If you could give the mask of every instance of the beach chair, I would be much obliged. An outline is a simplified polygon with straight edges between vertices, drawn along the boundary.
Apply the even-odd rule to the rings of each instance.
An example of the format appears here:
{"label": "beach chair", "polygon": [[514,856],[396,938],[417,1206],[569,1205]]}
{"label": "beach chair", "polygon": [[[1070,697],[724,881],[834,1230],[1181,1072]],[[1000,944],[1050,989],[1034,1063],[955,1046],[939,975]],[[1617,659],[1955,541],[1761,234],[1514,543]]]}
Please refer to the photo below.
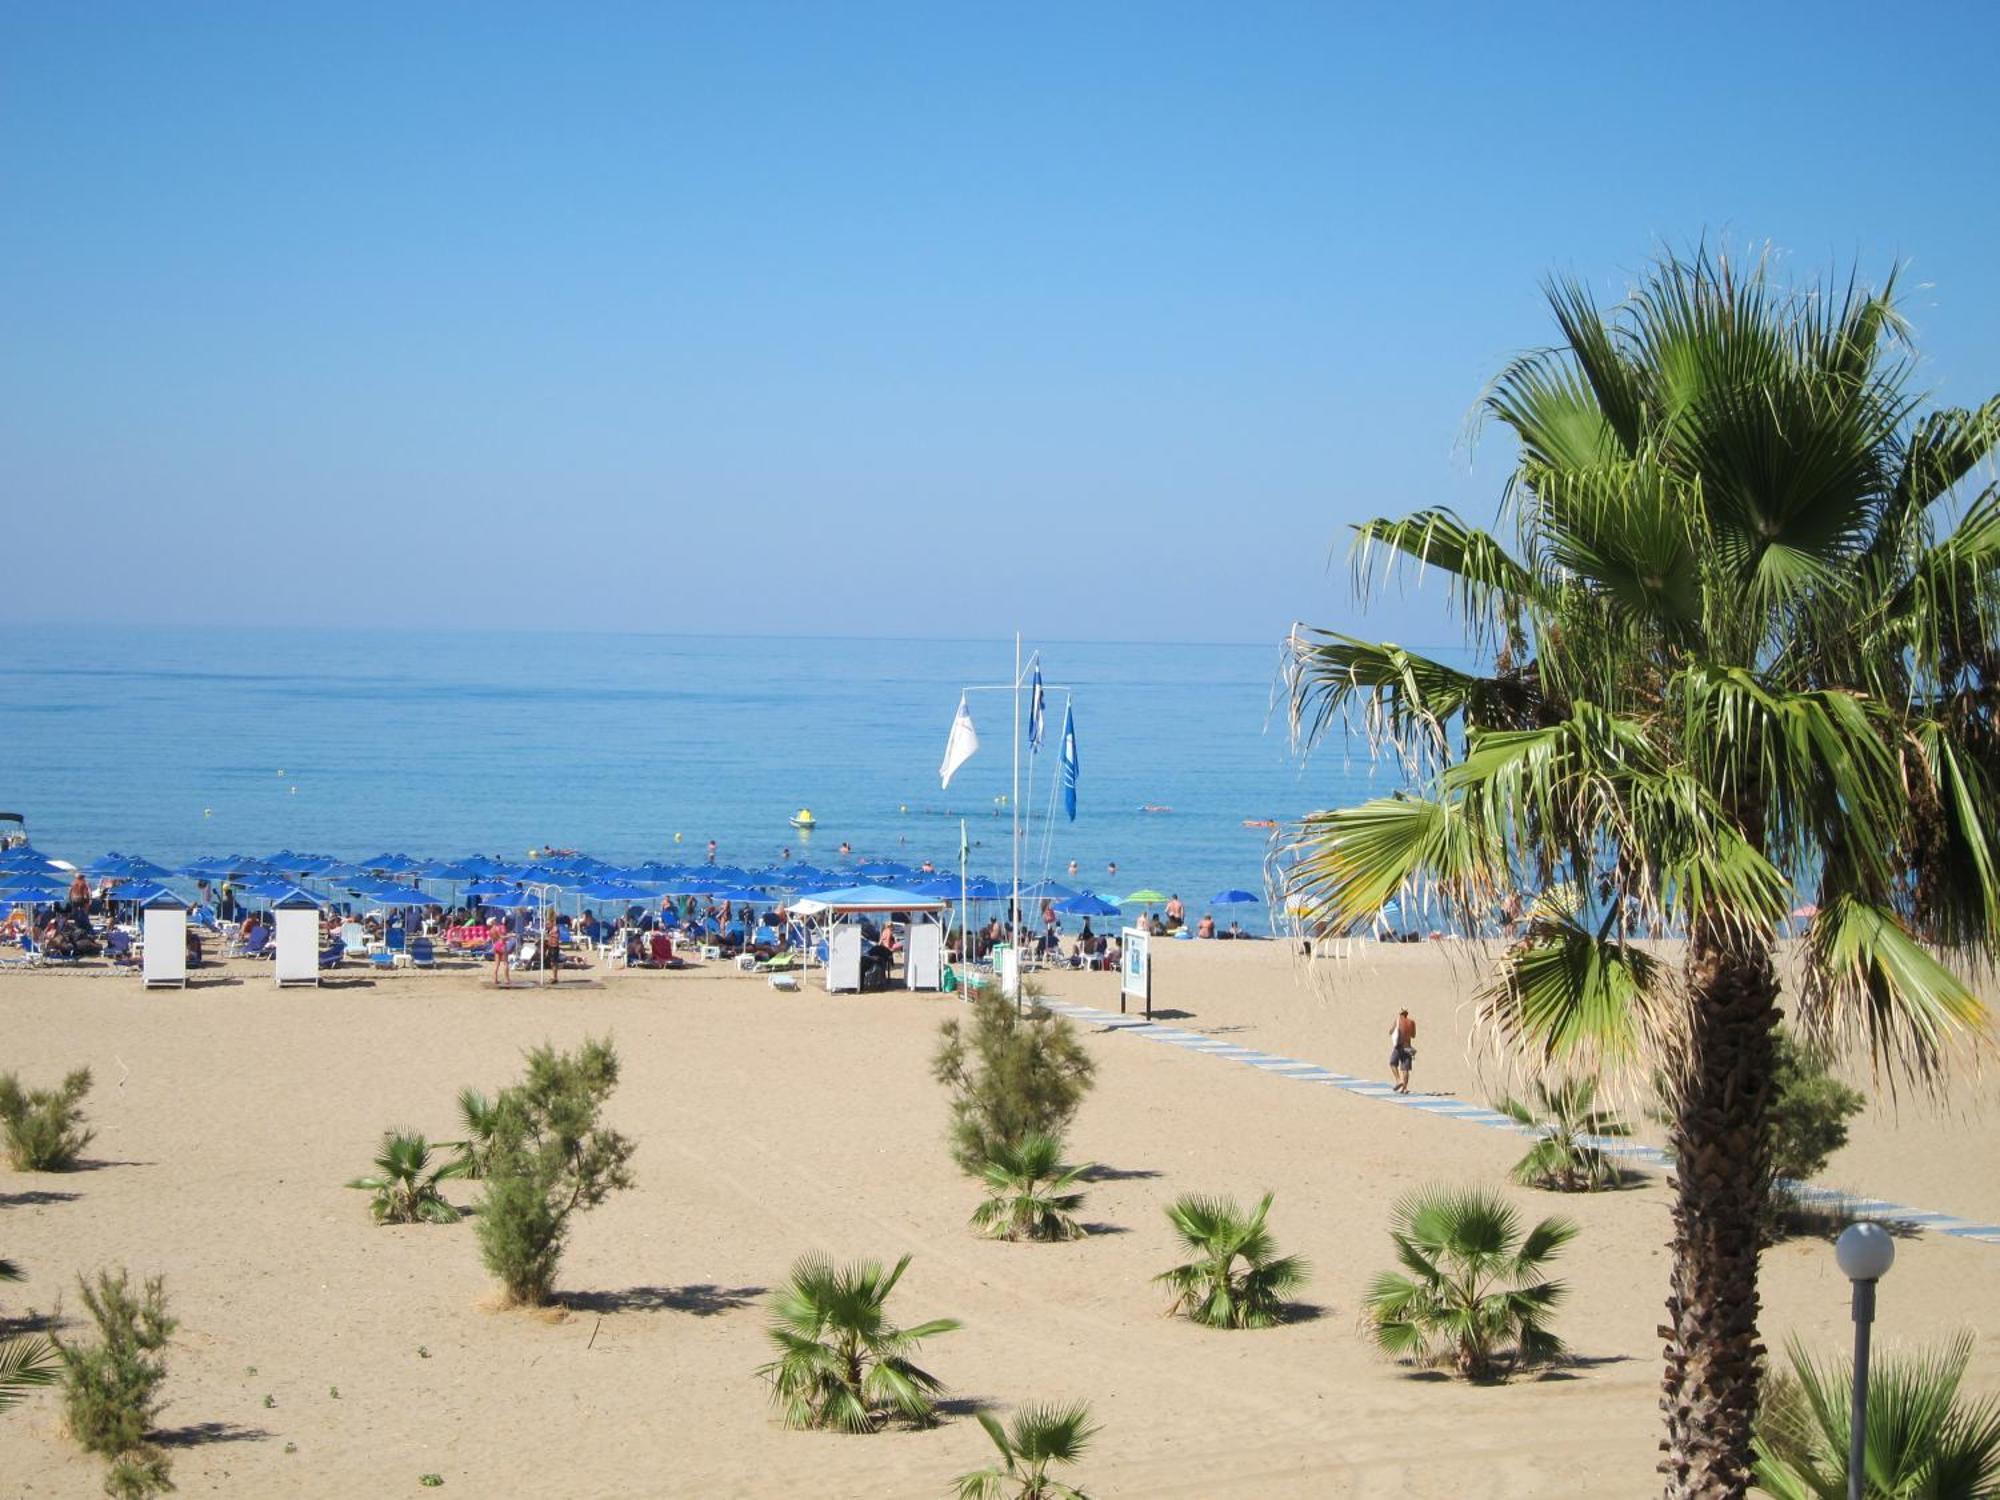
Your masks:
{"label": "beach chair", "polygon": [[409,946],[409,959],[414,967],[428,969],[436,967],[436,957],[433,943],[429,938],[419,937],[412,940]]}
{"label": "beach chair", "polygon": [[39,945],[31,935],[24,933],[20,939],[21,953],[15,956],[0,957],[0,968],[35,968],[43,966],[44,956]]}
{"label": "beach chair", "polygon": [[649,954],[648,967],[676,967],[673,938],[668,934],[657,930],[651,936],[649,944]]}
{"label": "beach chair", "polygon": [[406,952],[409,940],[406,929],[399,925],[392,925],[385,932],[385,948],[392,956]]}
{"label": "beach chair", "polygon": [[372,970],[393,971],[396,965],[396,956],[385,948],[369,952],[367,960]]}
{"label": "beach chair", "polygon": [[114,928],[105,939],[105,955],[115,968],[137,968],[141,961],[134,951],[132,935],[123,929]]}
{"label": "beach chair", "polygon": [[336,937],[327,947],[321,950],[318,956],[318,967],[322,970],[341,967],[345,952],[344,944]]}
{"label": "beach chair", "polygon": [[271,928],[259,926],[249,940],[233,945],[233,949],[226,947],[224,957],[262,958],[271,956]]}
{"label": "beach chair", "polygon": [[346,950],[358,957],[366,955],[371,945],[366,929],[360,923],[348,922],[341,927],[340,939]]}

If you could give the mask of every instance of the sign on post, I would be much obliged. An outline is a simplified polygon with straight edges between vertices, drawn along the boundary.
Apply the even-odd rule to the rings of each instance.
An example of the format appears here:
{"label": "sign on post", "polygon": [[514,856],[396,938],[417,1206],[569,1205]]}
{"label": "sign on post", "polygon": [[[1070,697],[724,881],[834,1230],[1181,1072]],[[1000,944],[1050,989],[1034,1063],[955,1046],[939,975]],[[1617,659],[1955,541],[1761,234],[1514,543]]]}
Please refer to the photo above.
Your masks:
{"label": "sign on post", "polygon": [[1141,929],[1128,927],[1122,930],[1122,960],[1120,1006],[1122,1014],[1126,1012],[1126,1000],[1128,996],[1142,1000],[1147,1020],[1152,1018],[1151,999],[1149,934]]}

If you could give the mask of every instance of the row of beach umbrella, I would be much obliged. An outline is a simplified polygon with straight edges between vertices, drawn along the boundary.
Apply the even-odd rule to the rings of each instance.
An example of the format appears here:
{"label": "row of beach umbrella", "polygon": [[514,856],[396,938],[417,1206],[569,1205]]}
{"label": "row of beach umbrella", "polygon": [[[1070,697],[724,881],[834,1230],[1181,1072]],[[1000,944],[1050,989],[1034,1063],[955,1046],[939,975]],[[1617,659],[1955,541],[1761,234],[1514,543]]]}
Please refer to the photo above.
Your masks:
{"label": "row of beach umbrella", "polygon": [[[444,861],[391,852],[351,861],[284,849],[268,856],[230,855],[199,858],[171,868],[132,854],[111,852],[81,868],[86,878],[130,883],[121,896],[139,900],[173,878],[233,883],[240,898],[273,901],[309,882],[385,908],[442,907],[464,899],[500,909],[539,904],[541,887],[581,901],[646,904],[671,894],[748,905],[835,890],[858,881],[909,889],[913,895],[956,901],[962,897],[982,903],[1008,899],[1009,886],[983,875],[965,880],[892,861],[864,861],[838,871],[794,863],[753,870],[721,865],[613,864],[582,854],[516,864],[483,856]],[[75,868],[24,845],[0,852],[0,901],[40,905],[65,899]],[[1112,898],[1040,879],[1021,887],[1024,901],[1048,900],[1067,915],[1112,916],[1127,906],[1155,906],[1169,897],[1151,888]],[[1233,889],[1211,898],[1216,905],[1257,902],[1259,896]],[[423,889],[423,881],[450,885],[450,899]]]}

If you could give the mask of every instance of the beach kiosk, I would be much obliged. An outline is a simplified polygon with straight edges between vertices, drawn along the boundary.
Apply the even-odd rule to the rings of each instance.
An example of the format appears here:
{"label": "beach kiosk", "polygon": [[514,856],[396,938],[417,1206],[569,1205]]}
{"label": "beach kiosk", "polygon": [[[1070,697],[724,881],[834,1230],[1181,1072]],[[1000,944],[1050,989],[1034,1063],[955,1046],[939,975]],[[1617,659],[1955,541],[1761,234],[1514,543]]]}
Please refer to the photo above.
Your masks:
{"label": "beach kiosk", "polygon": [[314,896],[294,886],[270,904],[274,915],[275,979],[278,986],[319,984],[319,952],[320,906]]}
{"label": "beach kiosk", "polygon": [[188,903],[163,887],[141,902],[143,942],[142,976],[145,987],[166,986],[185,987],[187,975],[186,946]]}
{"label": "beach kiosk", "polygon": [[[936,924],[948,903],[911,891],[882,886],[858,886],[818,894],[795,902],[791,910],[801,916],[825,921],[827,946],[826,987],[831,992],[860,990],[865,942],[857,917],[903,915],[909,920],[910,943],[906,956],[906,985],[912,989],[938,989],[941,981],[942,930]],[[920,941],[930,958],[920,963],[917,957]]]}
{"label": "beach kiosk", "polygon": [[829,992],[855,992],[861,989],[863,934],[858,922],[843,919],[830,929],[828,940],[828,955],[826,967],[826,987]]}
{"label": "beach kiosk", "polygon": [[920,917],[913,912],[908,930],[905,957],[905,979],[907,989],[935,991],[941,989],[943,960],[943,928],[934,917]]}

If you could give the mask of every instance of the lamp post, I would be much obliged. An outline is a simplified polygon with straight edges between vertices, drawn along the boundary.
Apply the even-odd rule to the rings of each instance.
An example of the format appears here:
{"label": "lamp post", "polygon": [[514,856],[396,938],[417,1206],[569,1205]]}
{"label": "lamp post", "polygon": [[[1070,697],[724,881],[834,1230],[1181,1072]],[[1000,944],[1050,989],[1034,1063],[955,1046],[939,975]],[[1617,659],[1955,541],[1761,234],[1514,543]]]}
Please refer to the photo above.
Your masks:
{"label": "lamp post", "polygon": [[1891,1269],[1895,1258],[1895,1242],[1878,1223],[1860,1222],[1847,1227],[1837,1239],[1835,1249],[1838,1266],[1852,1283],[1852,1316],[1855,1327],[1855,1339],[1847,1493],[1850,1500],[1863,1500],[1865,1484],[1866,1412],[1870,1334],[1874,1314],[1877,1281]]}

